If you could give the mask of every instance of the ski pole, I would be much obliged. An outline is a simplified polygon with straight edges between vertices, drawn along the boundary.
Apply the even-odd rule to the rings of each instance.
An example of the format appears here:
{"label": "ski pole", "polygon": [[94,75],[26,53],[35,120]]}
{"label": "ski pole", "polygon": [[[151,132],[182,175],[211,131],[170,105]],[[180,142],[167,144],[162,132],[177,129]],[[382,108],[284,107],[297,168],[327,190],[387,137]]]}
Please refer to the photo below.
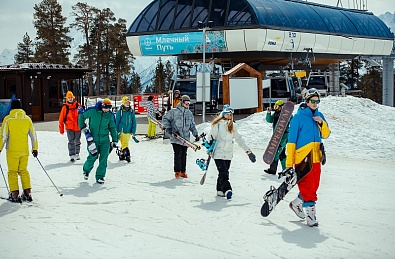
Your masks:
{"label": "ski pole", "polygon": [[59,190],[50,177],[47,172],[44,168],[37,156],[36,157],[36,158],[42,168],[52,183],[57,190],[61,197],[62,196],[64,195],[62,193],[61,194]]}
{"label": "ski pole", "polygon": [[3,178],[5,182],[5,184],[7,188],[8,193],[10,193],[7,183],[7,182],[4,175],[3,170],[1,166],[1,165],[0,163],[0,167],[3,177]]}

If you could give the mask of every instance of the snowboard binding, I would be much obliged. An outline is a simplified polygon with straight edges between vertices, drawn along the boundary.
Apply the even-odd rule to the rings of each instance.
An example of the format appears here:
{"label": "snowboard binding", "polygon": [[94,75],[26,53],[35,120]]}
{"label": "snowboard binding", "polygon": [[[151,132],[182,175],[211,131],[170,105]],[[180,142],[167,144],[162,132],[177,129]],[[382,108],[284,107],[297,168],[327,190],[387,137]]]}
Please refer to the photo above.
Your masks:
{"label": "snowboard binding", "polygon": [[196,163],[200,168],[201,169],[204,171],[206,171],[208,167],[208,164],[206,159],[196,159]]}
{"label": "snowboard binding", "polygon": [[116,153],[119,157],[119,161],[121,161],[126,160],[129,164],[131,160],[130,159],[130,152],[128,148],[126,146],[126,148],[122,150],[118,148],[116,149]]}

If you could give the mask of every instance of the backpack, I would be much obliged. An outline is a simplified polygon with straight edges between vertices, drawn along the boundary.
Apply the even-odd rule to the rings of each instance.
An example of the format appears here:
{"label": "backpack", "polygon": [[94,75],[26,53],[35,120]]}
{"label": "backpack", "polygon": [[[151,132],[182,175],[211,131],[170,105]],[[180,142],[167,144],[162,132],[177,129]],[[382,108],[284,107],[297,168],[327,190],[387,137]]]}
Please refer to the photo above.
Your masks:
{"label": "backpack", "polygon": [[[64,118],[64,122],[65,124],[67,120],[67,116],[69,112],[69,108],[70,109],[68,105],[66,104],[63,105],[66,106],[66,114]],[[76,109],[78,110],[78,102],[75,102]]]}

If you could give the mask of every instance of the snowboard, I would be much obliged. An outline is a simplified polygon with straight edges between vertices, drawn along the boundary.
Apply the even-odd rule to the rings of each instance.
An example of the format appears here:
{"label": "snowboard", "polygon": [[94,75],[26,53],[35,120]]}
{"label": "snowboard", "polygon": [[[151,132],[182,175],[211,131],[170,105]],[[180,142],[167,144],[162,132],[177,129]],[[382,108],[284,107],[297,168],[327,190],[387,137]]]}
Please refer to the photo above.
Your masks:
{"label": "snowboard", "polygon": [[285,170],[279,174],[279,178],[284,176],[285,178],[284,182],[276,189],[274,186],[271,186],[269,191],[267,191],[263,198],[264,199],[264,203],[261,208],[261,215],[266,218],[274,209],[276,206],[286,195],[299,181],[311,171],[313,165],[313,161],[312,152],[310,152],[295,169],[291,168]]}
{"label": "snowboard", "polygon": [[92,136],[91,132],[89,130],[85,132],[85,135],[87,143],[87,147],[89,152],[92,156],[96,156],[97,154],[97,148]]}
{"label": "snowboard", "polygon": [[286,130],[294,109],[294,103],[290,101],[287,101],[283,106],[276,126],[272,136],[266,149],[263,155],[263,161],[267,164],[271,164],[273,161],[279,147],[279,145],[284,134]]}

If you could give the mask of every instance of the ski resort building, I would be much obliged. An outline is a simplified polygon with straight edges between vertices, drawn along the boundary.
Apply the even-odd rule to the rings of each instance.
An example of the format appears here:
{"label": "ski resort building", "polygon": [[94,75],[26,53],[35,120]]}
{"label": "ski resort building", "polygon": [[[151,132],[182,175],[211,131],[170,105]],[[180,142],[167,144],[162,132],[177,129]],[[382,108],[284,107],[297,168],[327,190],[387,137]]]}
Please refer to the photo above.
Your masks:
{"label": "ski resort building", "polygon": [[394,105],[393,69],[394,65],[394,35],[384,23],[371,12],[342,8],[296,0],[155,0],[150,3],[131,24],[127,34],[127,43],[134,56],[155,56],[166,55],[177,56],[178,61],[209,62],[222,65],[225,71],[239,63],[244,63],[263,74],[268,70],[309,70],[330,68],[332,92],[339,92],[339,62],[363,56],[383,61],[383,103],[392,106]]}

